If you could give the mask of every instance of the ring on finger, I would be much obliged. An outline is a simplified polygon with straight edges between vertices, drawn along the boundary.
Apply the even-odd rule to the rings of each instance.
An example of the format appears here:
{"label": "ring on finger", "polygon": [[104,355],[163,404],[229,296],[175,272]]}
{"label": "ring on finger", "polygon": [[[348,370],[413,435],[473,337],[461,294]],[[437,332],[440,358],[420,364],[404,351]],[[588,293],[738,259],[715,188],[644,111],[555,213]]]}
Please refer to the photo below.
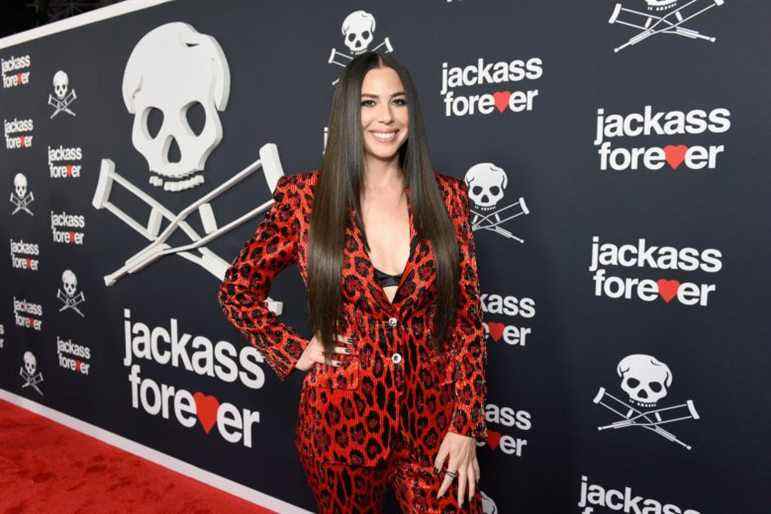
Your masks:
{"label": "ring on finger", "polygon": [[455,478],[457,476],[457,472],[456,471],[448,470],[446,472],[447,476],[448,474],[451,478]]}

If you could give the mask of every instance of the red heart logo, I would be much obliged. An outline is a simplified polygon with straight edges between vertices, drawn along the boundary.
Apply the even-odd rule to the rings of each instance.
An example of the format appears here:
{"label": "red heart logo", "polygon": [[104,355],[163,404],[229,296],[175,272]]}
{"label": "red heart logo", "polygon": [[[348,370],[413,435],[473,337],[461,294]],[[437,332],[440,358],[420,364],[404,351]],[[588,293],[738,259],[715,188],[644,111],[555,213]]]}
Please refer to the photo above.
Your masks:
{"label": "red heart logo", "polygon": [[673,170],[677,169],[684,160],[685,153],[689,148],[685,145],[666,145],[664,149],[666,160],[667,162]]}
{"label": "red heart logo", "polygon": [[659,289],[659,293],[663,300],[668,303],[675,297],[679,288],[680,284],[679,280],[674,280],[659,279],[657,282]]}
{"label": "red heart logo", "polygon": [[196,404],[196,412],[197,416],[200,421],[204,431],[208,434],[211,430],[215,422],[218,409],[220,404],[217,398],[197,391],[193,396]]}
{"label": "red heart logo", "polygon": [[490,335],[496,342],[500,341],[505,325],[499,322],[487,322],[488,330]]}
{"label": "red heart logo", "polygon": [[488,444],[493,450],[498,448],[501,437],[501,433],[499,432],[488,429]]}
{"label": "red heart logo", "polygon": [[507,108],[511,94],[511,91],[500,91],[493,93],[496,108],[500,111],[498,112],[503,112]]}

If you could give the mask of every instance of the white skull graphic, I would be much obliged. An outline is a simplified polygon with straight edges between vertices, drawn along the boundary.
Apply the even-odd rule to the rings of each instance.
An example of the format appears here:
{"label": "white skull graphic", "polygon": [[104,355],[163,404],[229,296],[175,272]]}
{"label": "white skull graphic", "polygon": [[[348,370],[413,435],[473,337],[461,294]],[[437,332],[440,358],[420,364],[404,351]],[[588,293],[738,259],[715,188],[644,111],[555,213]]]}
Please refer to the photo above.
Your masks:
{"label": "white skull graphic", "polygon": [[29,376],[34,375],[36,368],[36,358],[32,352],[26,351],[23,355],[23,359],[24,367]]}
{"label": "white skull graphic", "polygon": [[63,287],[68,297],[73,297],[77,290],[77,278],[74,272],[68,269],[62,273],[62,279]]}
{"label": "white skull graphic", "polygon": [[27,194],[27,189],[28,185],[26,177],[21,173],[17,173],[14,178],[14,188],[15,192],[19,199],[25,198]]}
{"label": "white skull graphic", "polygon": [[54,75],[53,80],[54,91],[56,95],[59,99],[64,99],[68,90],[69,86],[69,81],[67,73],[59,69]]}
{"label": "white skull graphic", "polygon": [[657,11],[663,11],[671,9],[677,5],[677,0],[645,0],[648,10]]}
{"label": "white skull graphic", "polygon": [[468,193],[475,206],[482,210],[492,210],[503,197],[505,189],[507,185],[507,174],[500,168],[491,163],[478,163],[470,168],[465,175],[465,181],[468,186]]}
{"label": "white skull graphic", "polygon": [[[222,139],[222,126],[218,113],[226,108],[230,90],[230,78],[228,62],[219,44],[213,37],[199,33],[188,23],[172,22],[160,26],[147,33],[137,44],[130,55],[125,69],[122,88],[123,98],[128,111],[135,115],[132,130],[132,144],[145,158],[151,171],[169,179],[163,185],[165,190],[177,191],[203,184],[203,176],[195,173],[203,170],[209,155]],[[198,135],[187,119],[190,107],[201,107],[205,116],[205,122]],[[152,135],[147,120],[154,109],[161,112],[163,120],[157,134]],[[177,144],[180,156],[178,160],[169,160],[172,144]],[[153,177],[150,182],[160,186],[164,181],[159,177]]]}
{"label": "white skull graphic", "polygon": [[367,50],[373,39],[376,23],[373,15],[362,10],[358,10],[350,13],[344,20],[342,26],[342,33],[344,36],[344,43],[353,55],[358,55],[363,53]]}
{"label": "white skull graphic", "polygon": [[620,361],[617,367],[617,372],[621,380],[621,389],[626,392],[631,402],[642,407],[655,407],[657,402],[665,397],[672,382],[673,376],[668,366],[652,356],[643,354],[633,354],[625,357]]}
{"label": "white skull graphic", "polygon": [[487,494],[480,490],[481,497],[482,503],[483,514],[498,514],[498,510],[496,505],[494,501]]}

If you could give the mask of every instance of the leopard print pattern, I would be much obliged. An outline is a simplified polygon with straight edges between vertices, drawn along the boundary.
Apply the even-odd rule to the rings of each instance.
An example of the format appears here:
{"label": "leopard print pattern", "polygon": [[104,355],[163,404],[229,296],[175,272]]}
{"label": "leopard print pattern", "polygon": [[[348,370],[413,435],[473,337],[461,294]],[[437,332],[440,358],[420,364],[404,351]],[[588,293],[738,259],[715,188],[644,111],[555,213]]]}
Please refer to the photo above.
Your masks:
{"label": "leopard print pattern", "polygon": [[[410,209],[411,253],[392,304],[376,280],[374,268],[364,248],[364,237],[355,223],[347,224],[341,282],[342,310],[340,334],[353,340],[353,353],[338,355],[342,366],[316,364],[304,375],[298,410],[295,444],[299,451],[323,461],[373,466],[386,462],[395,437],[404,437],[422,465],[431,463],[447,430],[485,442],[487,435],[484,416],[486,389],[485,369],[487,357],[482,324],[477,267],[466,185],[461,180],[435,173],[446,208],[456,232],[460,254],[460,293],[456,319],[443,350],[435,350],[430,344],[436,298],[435,269],[431,245],[416,234]],[[307,285],[308,233],[314,186],[318,178],[318,170],[280,178],[274,193],[275,203],[232,263],[217,293],[226,318],[259,350],[281,381],[286,379],[309,342],[267,310],[265,303],[274,276],[294,262]]]}
{"label": "leopard print pattern", "polygon": [[312,455],[300,453],[299,457],[315,500],[318,514],[382,514],[386,490],[390,487],[400,511],[407,514],[483,514],[482,499],[478,487],[471,498],[465,498],[462,507],[457,500],[457,483],[452,484],[440,498],[435,497],[444,479],[444,473],[435,473],[433,467],[420,465],[412,460],[413,453],[408,446],[396,447],[386,463],[376,467],[352,466],[341,463],[320,461]]}

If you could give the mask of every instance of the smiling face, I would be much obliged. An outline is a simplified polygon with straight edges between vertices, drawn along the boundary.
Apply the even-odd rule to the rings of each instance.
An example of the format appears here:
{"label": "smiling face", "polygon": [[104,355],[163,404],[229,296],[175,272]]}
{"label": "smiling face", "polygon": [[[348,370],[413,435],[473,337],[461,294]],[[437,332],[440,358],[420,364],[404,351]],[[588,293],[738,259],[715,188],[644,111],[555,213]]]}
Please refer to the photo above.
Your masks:
{"label": "smiling face", "polygon": [[365,158],[389,161],[397,157],[398,150],[406,139],[409,124],[407,100],[402,83],[396,71],[391,68],[375,68],[367,72],[362,83],[361,106],[361,118],[363,134]]}

